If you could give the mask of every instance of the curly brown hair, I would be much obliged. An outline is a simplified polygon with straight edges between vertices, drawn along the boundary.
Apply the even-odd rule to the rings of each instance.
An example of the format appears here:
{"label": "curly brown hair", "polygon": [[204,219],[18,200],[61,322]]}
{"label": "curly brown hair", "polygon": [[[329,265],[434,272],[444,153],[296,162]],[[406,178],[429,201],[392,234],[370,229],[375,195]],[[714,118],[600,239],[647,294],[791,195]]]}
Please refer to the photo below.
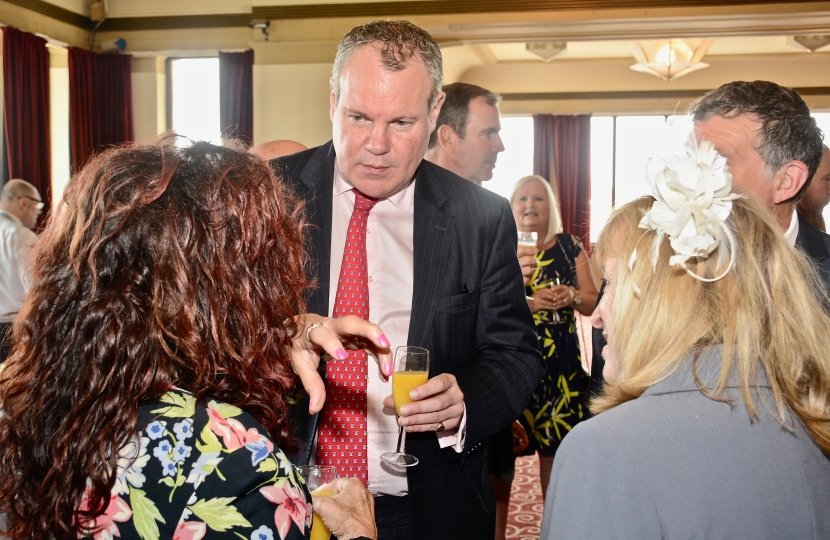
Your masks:
{"label": "curly brown hair", "polygon": [[[14,351],[0,377],[0,509],[10,513],[10,536],[15,539],[77,538],[77,525],[104,512],[117,475],[114,467],[119,449],[136,435],[139,405],[162,395],[174,386],[190,391],[199,399],[211,396],[244,409],[262,423],[282,448],[293,448],[283,396],[296,382],[289,365],[291,338],[298,332],[292,317],[304,311],[305,255],[302,248],[303,220],[301,206],[265,162],[248,153],[198,142],[182,150],[163,144],[115,148],[96,157],[69,183],[63,204],[36,245],[31,290],[14,326]],[[79,504],[86,490],[92,512],[80,512]]]}

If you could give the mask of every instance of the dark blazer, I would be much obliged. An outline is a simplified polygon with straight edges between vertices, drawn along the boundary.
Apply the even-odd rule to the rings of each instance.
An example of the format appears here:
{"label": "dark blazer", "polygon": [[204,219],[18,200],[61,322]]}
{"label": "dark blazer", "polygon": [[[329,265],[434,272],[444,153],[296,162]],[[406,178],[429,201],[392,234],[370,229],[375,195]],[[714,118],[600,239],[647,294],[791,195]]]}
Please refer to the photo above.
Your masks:
{"label": "dark blazer", "polygon": [[825,291],[830,291],[830,235],[822,232],[812,226],[802,214],[798,211],[799,229],[796,242],[796,246],[805,252],[814,263],[817,270],[825,285]]}
{"label": "dark blazer", "polygon": [[[495,525],[494,502],[490,482],[485,470],[485,446],[482,441],[519,416],[544,372],[516,253],[516,228],[508,201],[424,159],[417,170],[414,198],[414,264],[413,301],[407,345],[424,347],[431,351],[430,376],[446,373],[454,374],[464,395],[467,417],[465,451],[461,455],[450,449],[440,449],[433,432],[407,434],[407,451],[418,457],[420,464],[407,470],[414,538],[493,538]],[[271,162],[305,204],[309,227],[306,243],[310,256],[310,275],[317,283],[308,300],[308,311],[328,316],[333,179],[335,154],[332,143]],[[317,419],[303,413],[307,404],[298,405],[300,452],[293,461],[307,464]]]}

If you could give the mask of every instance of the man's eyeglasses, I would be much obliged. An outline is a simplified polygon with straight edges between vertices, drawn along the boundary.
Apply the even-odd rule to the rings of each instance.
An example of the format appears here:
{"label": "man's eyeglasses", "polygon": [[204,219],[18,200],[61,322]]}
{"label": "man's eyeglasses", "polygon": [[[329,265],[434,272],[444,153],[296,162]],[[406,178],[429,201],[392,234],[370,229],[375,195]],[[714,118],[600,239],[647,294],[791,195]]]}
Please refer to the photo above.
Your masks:
{"label": "man's eyeglasses", "polygon": [[22,198],[26,198],[37,203],[35,206],[39,210],[43,209],[44,205],[44,202],[38,199],[36,199],[32,197],[24,195],[23,195],[19,197]]}

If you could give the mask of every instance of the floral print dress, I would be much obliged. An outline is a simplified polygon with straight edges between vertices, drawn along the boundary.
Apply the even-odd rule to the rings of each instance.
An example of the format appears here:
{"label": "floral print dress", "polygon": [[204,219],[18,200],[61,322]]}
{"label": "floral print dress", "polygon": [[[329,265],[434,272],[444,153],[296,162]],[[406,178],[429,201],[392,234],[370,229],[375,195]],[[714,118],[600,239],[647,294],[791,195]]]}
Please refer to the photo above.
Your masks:
{"label": "floral print dress", "polygon": [[[546,372],[535,390],[527,407],[519,418],[528,435],[529,445],[521,455],[530,455],[537,451],[543,456],[553,456],[563,438],[586,414],[583,404],[591,377],[582,369],[580,348],[576,328],[576,320],[573,308],[565,308],[557,311],[538,310],[533,315],[537,335],[546,366]],[[569,234],[557,234],[557,243],[547,250],[536,253],[537,264],[527,286],[527,294],[531,295],[539,289],[549,287],[551,281],[578,288],[573,269],[578,255],[583,249],[582,244],[578,238]]]}
{"label": "floral print dress", "polygon": [[256,420],[236,407],[212,400],[202,403],[183,390],[173,389],[154,402],[141,406],[138,419],[139,437],[122,448],[117,466],[117,478],[106,513],[91,522],[82,524],[83,532],[79,538],[98,540],[170,540],[232,539],[269,540],[303,539],[309,537],[312,520],[311,498],[302,478]]}

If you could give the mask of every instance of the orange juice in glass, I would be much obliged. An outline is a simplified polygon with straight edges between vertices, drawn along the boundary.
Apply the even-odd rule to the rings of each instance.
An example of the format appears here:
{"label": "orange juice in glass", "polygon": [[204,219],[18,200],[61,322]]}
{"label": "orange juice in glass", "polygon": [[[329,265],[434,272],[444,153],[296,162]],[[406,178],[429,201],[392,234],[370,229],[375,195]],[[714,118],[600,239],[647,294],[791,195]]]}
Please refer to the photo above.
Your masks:
{"label": "orange juice in glass", "polygon": [[[393,397],[396,411],[399,417],[401,406],[413,402],[409,395],[411,390],[427,382],[429,369],[429,351],[420,347],[408,346],[397,347],[395,355],[394,369],[392,376]],[[410,467],[418,464],[418,459],[414,456],[402,452],[403,429],[402,425],[399,429],[399,434],[396,451],[383,453],[380,458],[388,464],[398,467]]]}
{"label": "orange juice in glass", "polygon": [[[333,497],[337,494],[334,490],[323,487],[337,478],[336,470],[334,466],[314,466],[301,466],[297,468],[304,479],[312,495],[319,497]],[[312,528],[310,536],[311,540],[329,540],[331,535],[330,531],[318,514],[315,512],[313,516]]]}

